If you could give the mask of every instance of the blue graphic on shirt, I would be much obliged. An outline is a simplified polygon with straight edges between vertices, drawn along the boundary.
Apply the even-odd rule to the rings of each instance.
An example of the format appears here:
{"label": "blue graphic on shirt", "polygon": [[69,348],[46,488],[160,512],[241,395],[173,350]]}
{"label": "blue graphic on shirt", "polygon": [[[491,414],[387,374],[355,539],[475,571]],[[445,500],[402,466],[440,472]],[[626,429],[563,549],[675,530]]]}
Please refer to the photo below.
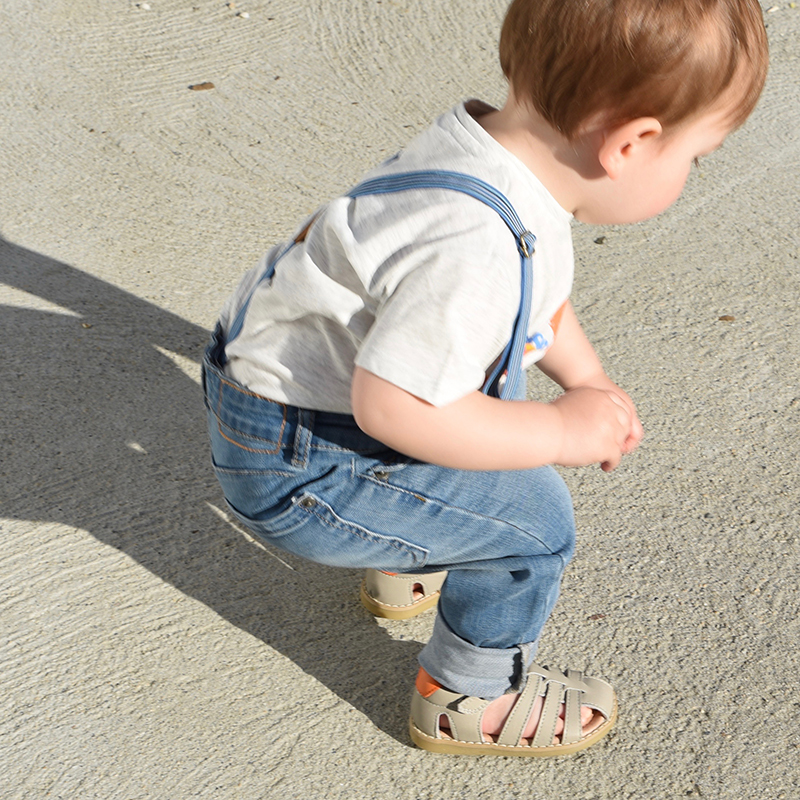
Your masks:
{"label": "blue graphic on shirt", "polygon": [[532,345],[534,349],[539,350],[545,349],[550,346],[550,341],[541,333],[537,332],[527,338],[527,343]]}

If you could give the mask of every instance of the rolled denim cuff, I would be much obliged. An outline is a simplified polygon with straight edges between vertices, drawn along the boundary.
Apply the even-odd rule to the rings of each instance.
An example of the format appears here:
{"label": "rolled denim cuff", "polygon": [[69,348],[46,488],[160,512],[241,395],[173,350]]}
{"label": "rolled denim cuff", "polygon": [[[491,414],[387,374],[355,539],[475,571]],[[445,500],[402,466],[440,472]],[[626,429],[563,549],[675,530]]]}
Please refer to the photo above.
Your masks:
{"label": "rolled denim cuff", "polygon": [[439,614],[435,621],[432,637],[419,656],[419,662],[429,675],[449,690],[471,696],[493,699],[511,690],[520,691],[524,686],[527,670],[535,655],[538,641],[520,644],[511,648],[503,649],[478,647],[468,642],[455,634]]}

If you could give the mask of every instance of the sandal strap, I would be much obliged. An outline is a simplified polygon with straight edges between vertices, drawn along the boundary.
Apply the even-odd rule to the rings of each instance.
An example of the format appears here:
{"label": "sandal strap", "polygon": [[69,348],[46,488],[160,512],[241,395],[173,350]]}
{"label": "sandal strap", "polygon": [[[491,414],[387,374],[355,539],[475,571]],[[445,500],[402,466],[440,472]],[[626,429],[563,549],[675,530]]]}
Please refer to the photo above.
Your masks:
{"label": "sandal strap", "polygon": [[457,712],[457,714],[447,714],[450,724],[451,733],[456,740],[472,742],[486,742],[481,730],[483,713],[491,701],[477,697],[462,695],[447,705],[447,709]]}
{"label": "sandal strap", "polygon": [[424,697],[416,690],[413,695],[411,713],[415,725],[428,736],[435,739],[441,739],[440,716],[447,716],[451,736],[456,740],[475,744],[486,743],[481,731],[483,713],[491,701],[476,697],[456,693],[440,687],[428,697]]}
{"label": "sandal strap", "polygon": [[523,733],[532,711],[533,706],[539,695],[543,680],[541,676],[529,676],[528,680],[517,701],[511,711],[496,742],[501,745],[516,746],[521,743]]}
{"label": "sandal strap", "polygon": [[555,732],[555,728],[566,690],[565,685],[557,680],[549,680],[547,684],[544,701],[539,722],[532,743],[533,747],[542,747],[552,745]]}
{"label": "sandal strap", "polygon": [[[567,690],[565,701],[564,728],[561,740],[565,743],[570,743],[579,741],[583,734],[581,715],[581,710],[583,693]],[[581,671],[577,670],[568,669],[566,673],[569,678],[578,681],[582,682],[583,674]]]}
{"label": "sandal strap", "polygon": [[565,704],[565,727],[561,739],[565,745],[582,739],[581,708],[586,705],[596,708],[608,718],[613,706],[613,692],[598,691],[608,686],[603,682],[584,678],[582,671],[570,670],[566,673],[533,663],[529,668],[527,682],[508,718],[498,739],[498,745],[517,746],[522,744],[522,735],[530,717],[536,699],[541,696],[544,700],[539,722],[532,743],[533,747],[546,747],[552,744],[561,704]]}

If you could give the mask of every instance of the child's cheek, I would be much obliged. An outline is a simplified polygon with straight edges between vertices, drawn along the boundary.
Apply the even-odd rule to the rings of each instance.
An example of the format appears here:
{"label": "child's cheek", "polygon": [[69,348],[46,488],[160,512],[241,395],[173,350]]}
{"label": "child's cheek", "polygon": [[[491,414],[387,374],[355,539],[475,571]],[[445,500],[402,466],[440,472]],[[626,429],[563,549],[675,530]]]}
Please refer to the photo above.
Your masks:
{"label": "child's cheek", "polygon": [[664,211],[676,202],[682,193],[688,176],[688,170],[683,170],[676,168],[675,172],[667,176],[662,184],[657,190],[653,199],[653,204],[650,216],[654,216]]}

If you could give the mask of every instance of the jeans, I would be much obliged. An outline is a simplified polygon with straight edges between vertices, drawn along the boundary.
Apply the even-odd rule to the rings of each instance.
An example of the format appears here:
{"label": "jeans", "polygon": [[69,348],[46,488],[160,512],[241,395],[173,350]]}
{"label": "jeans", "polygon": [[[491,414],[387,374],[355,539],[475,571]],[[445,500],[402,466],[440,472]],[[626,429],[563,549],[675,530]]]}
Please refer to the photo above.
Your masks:
{"label": "jeans", "polygon": [[574,550],[575,534],[571,498],[562,478],[550,467],[517,471],[472,472],[439,467],[403,456],[362,432],[351,416],[296,408],[259,396],[224,375],[221,365],[225,338],[218,327],[205,356],[204,383],[214,469],[232,513],[263,542],[321,564],[351,568],[373,568],[396,572],[449,571],[442,589],[433,635],[418,659],[427,672],[447,688],[468,695],[492,698],[522,683],[542,629],[558,597],[562,574]]}

